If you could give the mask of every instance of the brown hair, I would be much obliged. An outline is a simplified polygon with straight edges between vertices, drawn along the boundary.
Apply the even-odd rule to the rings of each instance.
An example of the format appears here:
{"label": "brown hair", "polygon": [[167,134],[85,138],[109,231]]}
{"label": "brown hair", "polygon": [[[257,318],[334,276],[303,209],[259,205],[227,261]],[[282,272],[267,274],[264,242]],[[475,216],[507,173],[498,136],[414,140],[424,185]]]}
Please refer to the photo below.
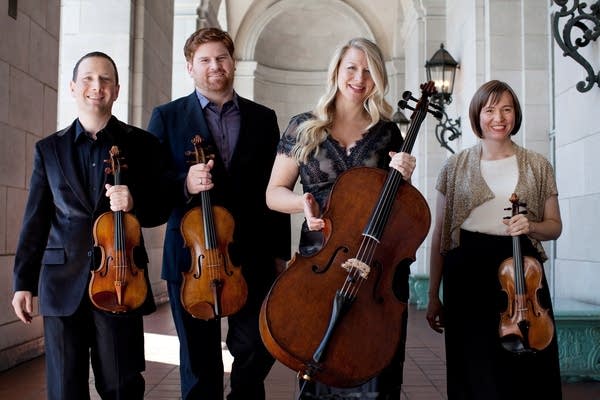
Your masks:
{"label": "brown hair", "polygon": [[483,84],[474,94],[469,107],[469,115],[471,126],[474,132],[481,139],[483,135],[480,124],[480,116],[481,110],[485,107],[489,100],[492,105],[496,104],[499,100],[503,93],[507,92],[512,98],[515,114],[515,118],[513,130],[510,133],[511,136],[516,134],[520,128],[522,120],[522,110],[518,99],[514,91],[507,83],[496,80],[492,80]]}
{"label": "brown hair", "polygon": [[201,28],[192,34],[186,41],[184,47],[184,54],[186,61],[191,62],[194,54],[198,47],[199,47],[203,44],[210,42],[221,42],[227,49],[229,54],[233,59],[234,49],[234,44],[232,39],[228,33],[217,28]]}
{"label": "brown hair", "polygon": [[73,70],[72,81],[76,82],[79,67],[82,61],[88,58],[96,57],[103,58],[107,59],[112,65],[114,69],[115,75],[115,82],[118,86],[119,82],[119,78],[117,68],[115,63],[113,59],[105,53],[97,51],[95,51],[86,54],[79,59],[75,65]]}

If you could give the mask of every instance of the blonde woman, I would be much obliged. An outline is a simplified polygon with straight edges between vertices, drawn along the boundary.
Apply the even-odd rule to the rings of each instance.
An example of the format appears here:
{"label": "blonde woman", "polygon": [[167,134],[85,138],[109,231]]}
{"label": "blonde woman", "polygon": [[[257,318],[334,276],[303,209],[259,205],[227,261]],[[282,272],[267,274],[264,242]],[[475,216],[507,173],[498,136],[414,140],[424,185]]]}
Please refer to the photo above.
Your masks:
{"label": "blonde woman", "polygon": [[[403,139],[398,128],[390,119],[393,108],[384,98],[388,85],[386,69],[380,49],[372,41],[362,38],[354,38],[338,48],[331,61],[328,72],[327,88],[314,110],[293,117],[281,139],[266,194],[268,206],[274,210],[287,213],[304,213],[305,219],[302,228],[299,251],[303,255],[310,255],[320,249],[324,224],[321,214],[333,185],[339,175],[350,168],[362,166],[397,169],[405,179],[410,179],[416,164],[415,158],[409,154],[394,152],[401,147]],[[400,347],[392,363],[382,374],[358,388],[346,389],[331,388],[318,383],[309,385],[304,393],[305,399],[328,398],[340,394],[357,398],[400,399],[405,337],[402,337]],[[404,276],[396,282],[395,292],[402,301],[406,301],[408,296],[408,269]],[[303,195],[293,192],[298,176],[302,185]],[[397,333],[404,336],[406,330]]]}

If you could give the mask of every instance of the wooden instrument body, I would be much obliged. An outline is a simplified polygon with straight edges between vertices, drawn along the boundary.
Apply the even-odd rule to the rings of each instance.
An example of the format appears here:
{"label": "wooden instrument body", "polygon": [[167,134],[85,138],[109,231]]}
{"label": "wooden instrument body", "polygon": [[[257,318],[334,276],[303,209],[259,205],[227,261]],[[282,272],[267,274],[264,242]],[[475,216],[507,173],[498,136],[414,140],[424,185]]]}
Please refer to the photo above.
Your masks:
{"label": "wooden instrument body", "polygon": [[[357,254],[363,240],[362,230],[367,224],[370,216],[364,211],[374,209],[388,172],[375,168],[359,167],[347,171],[340,175],[331,192],[327,209],[323,216],[331,234],[320,251],[309,258],[296,254],[285,272],[278,277],[262,306],[259,324],[262,337],[267,348],[278,360],[295,371],[306,371],[313,363],[313,356],[327,329],[337,289],[342,288],[349,272],[340,265]],[[407,269],[415,259],[416,251],[428,233],[431,217],[427,203],[419,191],[407,182],[402,182],[395,197],[391,214],[371,264],[371,271],[360,288],[356,297],[336,328],[327,346],[326,356],[312,376],[316,380],[331,386],[342,387],[356,386],[375,376],[389,364],[400,341],[403,313],[407,305],[397,299],[393,291],[394,274],[397,266]],[[348,201],[347,195],[352,195],[354,200]]]}
{"label": "wooden instrument body", "polygon": [[[554,335],[554,323],[547,309],[543,308],[540,303],[539,293],[542,289],[543,275],[543,267],[536,258],[529,256],[523,256],[521,249],[520,235],[512,237],[513,256],[503,261],[499,267],[498,274],[501,289],[507,296],[507,309],[500,314],[499,334],[501,345],[507,350],[517,353],[539,351],[545,349],[550,343]],[[519,211],[519,207],[525,207],[526,203],[520,202],[517,194],[513,193],[509,200],[512,204],[512,209],[512,217],[521,214],[526,214],[528,211]],[[504,217],[509,220],[511,217]]]}
{"label": "wooden instrument body", "polygon": [[[539,302],[538,292],[542,289],[542,266],[535,258],[528,256],[523,256],[523,272],[525,291],[521,293],[516,286],[516,276],[519,272],[519,268],[515,265],[514,258],[509,258],[502,262],[499,269],[499,273],[502,289],[509,299],[507,308],[501,315],[499,333],[501,338],[510,337],[515,337],[522,343],[527,343],[529,348],[539,351],[545,349],[553,339],[554,333],[554,325],[547,309],[543,308]],[[520,321],[527,321],[528,328],[525,334],[519,326]]]}
{"label": "wooden instrument body", "polygon": [[[131,311],[140,307],[146,299],[148,289],[144,269],[138,268],[135,264],[133,255],[134,249],[140,245],[141,237],[141,231],[140,224],[132,214],[121,212],[106,212],[96,219],[93,229],[95,244],[101,251],[101,264],[96,270],[92,271],[91,279],[88,290],[91,301],[98,309],[118,313]],[[117,235],[124,238],[124,246],[115,243],[115,231],[120,229],[124,230]],[[120,218],[120,222],[114,222]]]}
{"label": "wooden instrument body", "polygon": [[[228,245],[233,241],[234,223],[233,217],[225,208],[218,206],[211,206],[214,219],[219,222],[214,224],[215,244],[210,244],[212,240],[207,240],[205,233],[212,228],[205,225],[211,223],[212,219],[206,219],[201,208],[197,207],[190,210],[182,217],[181,230],[185,244],[191,251],[192,264],[189,271],[183,273],[183,281],[181,291],[181,301],[187,311],[196,318],[207,320],[232,315],[241,309],[246,302],[248,291],[246,282],[243,276],[241,267],[233,264],[229,256]],[[215,301],[220,304],[215,308]]]}

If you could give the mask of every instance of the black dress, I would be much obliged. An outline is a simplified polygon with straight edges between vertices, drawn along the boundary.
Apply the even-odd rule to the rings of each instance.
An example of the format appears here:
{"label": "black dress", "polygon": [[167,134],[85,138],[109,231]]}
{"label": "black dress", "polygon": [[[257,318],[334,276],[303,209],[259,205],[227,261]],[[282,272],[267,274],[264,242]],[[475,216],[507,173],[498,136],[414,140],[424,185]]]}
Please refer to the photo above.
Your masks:
{"label": "black dress", "polygon": [[[318,153],[310,156],[308,162],[299,164],[299,174],[304,193],[311,192],[323,211],[326,205],[329,194],[338,176],[350,168],[363,166],[387,169],[390,159],[388,151],[399,151],[403,142],[399,129],[392,121],[381,121],[374,126],[348,151],[336,141],[329,136],[320,144]],[[399,400],[400,396],[405,352],[407,312],[403,315],[400,343],[391,364],[383,370],[381,374],[360,386],[353,388],[336,388],[312,381],[307,383],[304,389],[302,399],[355,399]],[[293,117],[279,144],[278,152],[289,156],[296,141],[296,129],[299,124],[311,117],[309,112]],[[309,256],[319,250],[322,241],[320,232],[310,231],[304,222],[301,233],[299,251],[304,256]],[[408,282],[409,270],[405,267],[396,277],[394,284],[394,292],[402,302],[408,302]]]}

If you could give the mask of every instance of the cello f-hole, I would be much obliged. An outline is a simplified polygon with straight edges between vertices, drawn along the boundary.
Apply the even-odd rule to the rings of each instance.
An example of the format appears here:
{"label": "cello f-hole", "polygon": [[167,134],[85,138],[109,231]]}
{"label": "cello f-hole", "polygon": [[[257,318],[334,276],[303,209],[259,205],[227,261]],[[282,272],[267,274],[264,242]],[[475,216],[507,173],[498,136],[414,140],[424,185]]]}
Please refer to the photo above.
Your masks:
{"label": "cello f-hole", "polygon": [[334,264],[335,260],[340,252],[347,253],[349,252],[349,248],[345,246],[341,246],[335,249],[335,250],[326,264],[321,268],[319,265],[315,264],[312,265],[312,271],[315,273],[319,274],[327,272],[332,265]]}

